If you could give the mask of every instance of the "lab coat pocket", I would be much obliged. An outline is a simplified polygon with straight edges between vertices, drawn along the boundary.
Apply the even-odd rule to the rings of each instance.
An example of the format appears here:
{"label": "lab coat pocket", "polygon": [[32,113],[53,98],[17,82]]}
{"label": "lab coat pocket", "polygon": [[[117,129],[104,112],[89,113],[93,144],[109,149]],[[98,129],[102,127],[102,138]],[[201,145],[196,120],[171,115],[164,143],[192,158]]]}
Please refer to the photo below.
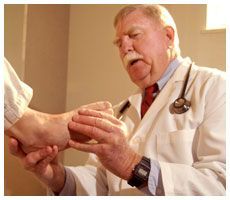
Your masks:
{"label": "lab coat pocket", "polygon": [[171,162],[181,164],[192,164],[193,162],[193,150],[192,152],[193,146],[193,142],[195,134],[196,129],[189,129],[187,130],[181,130],[160,134],[157,135],[157,148],[158,158],[160,161]]}

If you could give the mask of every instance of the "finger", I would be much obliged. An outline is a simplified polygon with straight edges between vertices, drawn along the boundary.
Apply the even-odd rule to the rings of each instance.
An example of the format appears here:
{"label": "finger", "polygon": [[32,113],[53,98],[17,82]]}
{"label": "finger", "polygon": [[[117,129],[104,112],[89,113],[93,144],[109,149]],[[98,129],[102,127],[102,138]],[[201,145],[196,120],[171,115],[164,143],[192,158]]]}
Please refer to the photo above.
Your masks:
{"label": "finger", "polygon": [[111,108],[108,109],[103,111],[104,112],[111,115],[114,115],[114,110]]}
{"label": "finger", "polygon": [[106,110],[112,108],[112,104],[110,102],[106,101],[101,101],[93,103],[86,105],[85,105],[80,108],[86,108],[96,110],[102,110],[100,111]]}
{"label": "finger", "polygon": [[114,131],[116,127],[117,126],[113,124],[109,121],[105,119],[101,118],[88,116],[82,115],[78,114],[80,115],[74,117],[73,120],[74,122],[87,125],[92,126],[94,126],[103,130],[109,133]]}
{"label": "finger", "polygon": [[92,126],[84,124],[78,123],[72,121],[70,122],[69,122],[68,126],[72,131],[79,132],[84,135],[90,137],[88,138],[94,139],[99,142],[104,142],[108,141],[111,136],[111,134],[109,134],[103,130],[94,126]]}
{"label": "finger", "polygon": [[77,150],[82,151],[89,153],[95,153],[95,154],[97,153],[97,149],[99,145],[100,144],[90,144],[80,143],[73,140],[69,140],[69,146]]}
{"label": "finger", "polygon": [[96,126],[96,127],[101,129],[107,132],[119,133],[123,134],[123,129],[120,127],[123,127],[123,123],[113,116],[105,113],[93,110],[84,109],[79,111],[79,115],[78,116],[74,116],[72,120],[76,122],[82,123],[85,124],[92,126]]}
{"label": "finger", "polygon": [[[123,124],[122,123],[121,121],[114,117],[114,116],[107,113],[102,112],[89,109],[79,109],[78,113],[80,114],[78,115],[82,115],[95,117],[105,119],[109,121],[114,124],[119,125]],[[74,115],[72,119],[74,122],[74,119],[78,116],[76,115],[75,116]]]}
{"label": "finger", "polygon": [[27,155],[24,159],[23,161],[24,167],[25,169],[30,170],[31,170],[36,167],[36,164],[47,157],[49,155],[52,153],[52,148],[49,146],[48,146],[44,148],[34,152],[32,152],[28,154]]}
{"label": "finger", "polygon": [[38,163],[37,167],[37,171],[43,173],[46,168],[48,165],[49,164],[55,159],[58,153],[58,148],[57,146],[53,146],[52,151],[49,155]]}
{"label": "finger", "polygon": [[8,145],[10,153],[15,156],[20,158],[24,158],[26,155],[22,150],[19,145],[18,141],[15,139],[11,137],[9,139]]}

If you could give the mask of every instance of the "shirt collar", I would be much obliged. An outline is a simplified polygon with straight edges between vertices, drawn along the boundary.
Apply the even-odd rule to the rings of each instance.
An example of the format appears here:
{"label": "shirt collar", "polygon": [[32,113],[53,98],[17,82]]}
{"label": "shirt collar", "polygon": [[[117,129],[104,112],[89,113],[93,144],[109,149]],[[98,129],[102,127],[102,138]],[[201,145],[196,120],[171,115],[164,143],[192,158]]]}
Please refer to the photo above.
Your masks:
{"label": "shirt collar", "polygon": [[176,57],[173,61],[171,61],[163,75],[160,80],[157,81],[158,87],[160,91],[168,81],[177,68],[177,66],[178,68],[183,61],[183,58],[180,56]]}

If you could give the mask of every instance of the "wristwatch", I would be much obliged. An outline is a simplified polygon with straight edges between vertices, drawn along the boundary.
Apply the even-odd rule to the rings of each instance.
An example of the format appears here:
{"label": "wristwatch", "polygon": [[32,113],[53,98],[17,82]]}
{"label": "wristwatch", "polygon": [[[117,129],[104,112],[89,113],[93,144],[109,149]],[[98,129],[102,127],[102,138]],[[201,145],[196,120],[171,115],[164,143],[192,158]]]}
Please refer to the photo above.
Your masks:
{"label": "wristwatch", "polygon": [[133,187],[139,187],[143,185],[147,185],[149,175],[151,167],[150,164],[150,159],[144,156],[143,156],[141,160],[134,168],[132,172],[132,177],[128,180],[128,184],[132,186]]}

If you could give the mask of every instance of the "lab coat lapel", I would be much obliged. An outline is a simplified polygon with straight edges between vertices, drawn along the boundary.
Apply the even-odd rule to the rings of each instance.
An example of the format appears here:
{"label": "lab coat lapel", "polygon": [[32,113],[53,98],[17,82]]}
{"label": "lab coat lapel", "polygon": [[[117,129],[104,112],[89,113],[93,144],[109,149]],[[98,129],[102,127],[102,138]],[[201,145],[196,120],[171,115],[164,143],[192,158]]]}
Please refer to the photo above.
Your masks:
{"label": "lab coat lapel", "polygon": [[[145,121],[146,118],[149,121],[152,121],[163,107],[167,104],[169,103],[169,97],[179,89],[179,94],[183,86],[184,80],[188,70],[189,64],[187,64],[187,60],[185,60],[177,69],[175,72],[164,87],[156,98],[155,100],[144,117],[142,121]],[[179,95],[174,98],[173,100],[175,100]]]}
{"label": "lab coat lapel", "polygon": [[[185,59],[183,63],[179,66],[175,72],[164,87],[156,98],[153,103],[149,109],[146,113],[143,119],[141,120],[139,125],[137,129],[136,128],[135,136],[140,135],[143,137],[143,134],[147,134],[148,132],[155,120],[154,120],[162,108],[164,108],[169,102],[169,98],[176,90],[174,89],[178,88],[180,91],[182,87],[184,79],[188,70],[189,63],[189,59]],[[139,119],[140,117],[140,109],[141,99],[141,95],[140,93],[136,101],[137,103],[136,105],[134,101],[135,106],[138,111]],[[179,96],[175,96],[175,100],[177,97]]]}
{"label": "lab coat lapel", "polygon": [[142,99],[142,92],[140,89],[136,92],[137,93],[129,97],[129,102],[130,102],[132,106],[133,107],[130,107],[134,109],[131,115],[133,115],[140,120],[141,120],[140,110]]}

